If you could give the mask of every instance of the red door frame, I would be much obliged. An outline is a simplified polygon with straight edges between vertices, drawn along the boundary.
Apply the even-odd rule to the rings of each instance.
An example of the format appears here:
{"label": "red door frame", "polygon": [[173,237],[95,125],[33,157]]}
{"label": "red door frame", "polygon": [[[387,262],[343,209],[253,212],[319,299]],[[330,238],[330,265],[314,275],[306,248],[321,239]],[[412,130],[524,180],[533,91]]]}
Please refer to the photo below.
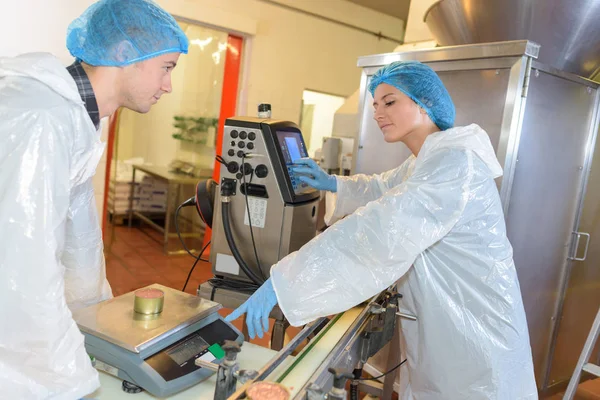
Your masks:
{"label": "red door frame", "polygon": [[[225,61],[220,112],[217,135],[216,146],[216,154],[221,155],[222,151],[224,128],[226,119],[236,115],[238,90],[241,66],[243,38],[229,34],[228,38]],[[219,182],[221,164],[216,161],[214,162],[213,179]],[[210,240],[212,231],[207,226],[202,247],[206,246]],[[205,254],[209,254],[210,250],[210,246],[205,250]]]}

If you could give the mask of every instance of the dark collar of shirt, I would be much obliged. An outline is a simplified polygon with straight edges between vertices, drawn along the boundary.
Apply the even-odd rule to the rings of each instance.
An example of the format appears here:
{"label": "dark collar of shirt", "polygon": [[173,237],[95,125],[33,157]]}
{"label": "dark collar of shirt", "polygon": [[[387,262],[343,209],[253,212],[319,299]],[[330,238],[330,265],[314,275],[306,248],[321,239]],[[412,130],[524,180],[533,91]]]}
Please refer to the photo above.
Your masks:
{"label": "dark collar of shirt", "polygon": [[89,116],[95,127],[99,130],[100,124],[99,107],[90,81],[84,69],[79,61],[78,61],[67,67],[67,70],[73,78],[77,86],[80,95],[84,103]]}

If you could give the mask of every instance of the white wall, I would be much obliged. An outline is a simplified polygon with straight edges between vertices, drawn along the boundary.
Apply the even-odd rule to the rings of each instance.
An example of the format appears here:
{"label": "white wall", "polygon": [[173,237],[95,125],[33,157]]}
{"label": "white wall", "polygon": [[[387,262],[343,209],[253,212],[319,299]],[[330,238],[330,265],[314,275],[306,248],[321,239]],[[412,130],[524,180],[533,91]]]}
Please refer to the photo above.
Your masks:
{"label": "white wall", "polygon": [[337,137],[345,137],[358,138],[359,124],[359,117],[358,112],[360,96],[360,91],[358,88],[351,96],[347,98],[343,105],[336,112],[334,117],[332,131],[332,136]]}
{"label": "white wall", "polygon": [[[273,109],[273,117],[298,122],[303,89],[310,89],[347,96],[355,91],[361,72],[356,66],[358,56],[392,51],[396,44],[368,34],[256,0],[158,0],[159,4],[175,15],[237,32],[252,39],[251,50],[244,61],[246,86],[240,88],[242,103],[237,107],[243,114],[254,115],[259,102],[271,102]],[[54,53],[66,64],[73,61],[65,47],[65,35],[69,22],[82,13],[93,2],[89,0],[22,0],[18,1],[3,1],[0,10],[0,56],[8,56],[31,51],[44,51]],[[279,0],[280,2],[352,24],[393,37],[402,38],[404,26],[402,21],[342,0]],[[95,179],[96,194],[99,204],[103,196],[104,164],[102,160]]]}
{"label": "white wall", "polygon": [[315,105],[313,114],[310,138],[307,144],[309,156],[314,157],[316,151],[322,147],[322,138],[332,136],[334,115],[344,102],[346,98],[309,91],[305,91],[303,95],[304,104],[309,105]]}
{"label": "white wall", "polygon": [[[241,89],[246,104],[238,110],[247,115],[255,115],[257,105],[262,102],[272,103],[273,117],[298,122],[303,89],[308,89],[347,96],[353,92],[360,78],[360,72],[356,65],[357,58],[362,55],[391,51],[395,46],[394,42],[379,39],[371,35],[257,0],[159,0],[160,4],[175,15],[237,31],[252,39],[251,54],[247,54],[247,86]],[[309,10],[315,13],[356,25],[376,32],[380,31],[391,37],[402,37],[404,27],[401,20],[381,14],[342,0],[278,0],[282,3]]]}
{"label": "white wall", "polygon": [[410,4],[406,28],[406,32],[404,40],[405,43],[409,43],[432,40],[433,36],[424,21],[425,12],[438,0],[412,0]]}

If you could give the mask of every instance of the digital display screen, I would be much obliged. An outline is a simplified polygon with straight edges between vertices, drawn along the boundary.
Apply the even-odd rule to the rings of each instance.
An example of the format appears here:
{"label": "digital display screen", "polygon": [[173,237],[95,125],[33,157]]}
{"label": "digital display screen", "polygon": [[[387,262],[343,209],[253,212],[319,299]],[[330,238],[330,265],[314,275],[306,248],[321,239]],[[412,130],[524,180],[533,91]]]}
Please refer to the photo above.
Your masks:
{"label": "digital display screen", "polygon": [[181,343],[175,347],[167,351],[167,353],[172,360],[178,364],[181,365],[185,363],[209,347],[208,343],[197,334],[192,336],[187,340]]}
{"label": "digital display screen", "polygon": [[291,170],[291,167],[297,159],[308,157],[308,155],[302,139],[301,133],[297,131],[277,131],[276,133],[280,148],[284,158],[285,165],[293,187],[295,194],[302,194],[314,190],[312,187],[298,180]]}
{"label": "digital display screen", "polygon": [[302,158],[299,147],[298,142],[293,138],[289,137],[285,137],[286,146],[292,163],[301,158]]}

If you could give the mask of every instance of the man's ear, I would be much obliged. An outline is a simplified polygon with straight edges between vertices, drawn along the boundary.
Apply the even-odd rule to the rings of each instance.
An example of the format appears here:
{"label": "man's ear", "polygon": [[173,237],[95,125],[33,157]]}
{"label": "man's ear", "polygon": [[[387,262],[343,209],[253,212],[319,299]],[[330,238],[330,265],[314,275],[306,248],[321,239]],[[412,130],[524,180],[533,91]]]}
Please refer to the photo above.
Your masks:
{"label": "man's ear", "polygon": [[134,59],[138,57],[137,51],[129,41],[125,41],[125,40],[120,42],[115,46],[113,50],[115,54],[115,58],[119,63],[125,62],[128,60]]}

